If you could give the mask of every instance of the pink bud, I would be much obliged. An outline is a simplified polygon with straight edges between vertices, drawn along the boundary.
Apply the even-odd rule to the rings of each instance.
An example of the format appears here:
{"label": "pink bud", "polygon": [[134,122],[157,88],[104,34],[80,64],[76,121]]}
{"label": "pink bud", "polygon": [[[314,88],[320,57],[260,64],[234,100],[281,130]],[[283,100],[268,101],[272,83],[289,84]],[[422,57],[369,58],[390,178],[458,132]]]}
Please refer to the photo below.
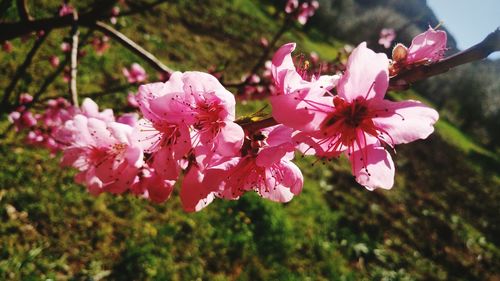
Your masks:
{"label": "pink bud", "polygon": [[260,40],[260,45],[263,47],[268,47],[269,43],[267,39],[265,37],[261,37]]}
{"label": "pink bud", "polygon": [[5,52],[10,53],[12,52],[13,48],[13,46],[11,42],[10,41],[6,41],[2,44],[2,48]]}
{"label": "pink bud", "polygon": [[49,57],[49,61],[51,65],[51,66],[55,68],[59,66],[60,62],[59,58],[57,56],[53,55]]}
{"label": "pink bud", "polygon": [[62,42],[60,46],[61,50],[64,52],[70,52],[71,50],[71,45],[67,42]]}

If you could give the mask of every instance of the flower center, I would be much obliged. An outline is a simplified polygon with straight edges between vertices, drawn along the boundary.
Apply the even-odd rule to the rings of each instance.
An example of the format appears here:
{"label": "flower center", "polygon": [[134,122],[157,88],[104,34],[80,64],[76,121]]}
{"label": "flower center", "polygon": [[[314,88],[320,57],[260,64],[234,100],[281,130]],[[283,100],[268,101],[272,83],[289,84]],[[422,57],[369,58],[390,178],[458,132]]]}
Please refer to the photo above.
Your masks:
{"label": "flower center", "polygon": [[363,124],[365,120],[370,120],[370,116],[368,108],[364,100],[355,100],[351,102],[348,102],[337,96],[334,99],[334,103],[335,107],[333,111],[326,117],[321,126],[323,130],[328,130],[333,126],[343,125],[347,127],[346,129],[350,128],[354,129],[359,127]]}
{"label": "flower center", "polygon": [[221,114],[224,109],[220,104],[219,101],[214,101],[210,102],[204,101],[197,104],[196,111],[196,122],[193,126],[195,129],[200,130],[211,128],[218,132],[219,128],[219,124],[221,120]]}

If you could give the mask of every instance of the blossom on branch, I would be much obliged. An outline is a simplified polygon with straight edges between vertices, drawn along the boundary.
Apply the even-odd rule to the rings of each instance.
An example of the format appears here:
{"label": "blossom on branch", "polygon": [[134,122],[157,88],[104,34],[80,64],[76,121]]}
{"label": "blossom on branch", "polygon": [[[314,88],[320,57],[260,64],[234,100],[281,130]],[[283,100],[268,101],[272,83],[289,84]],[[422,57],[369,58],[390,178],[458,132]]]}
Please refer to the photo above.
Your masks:
{"label": "blossom on branch", "polygon": [[[279,48],[273,57],[272,62],[271,71],[277,91],[270,98],[270,102],[273,108],[273,117],[280,123],[294,128],[298,130],[310,130],[314,128],[322,117],[317,114],[316,105],[317,101],[308,102],[313,99],[325,100],[328,104],[331,97],[323,97],[323,89],[330,89],[334,87],[339,79],[339,75],[327,76],[328,75],[321,76],[314,74],[309,74],[307,66],[299,66],[298,71],[295,66],[291,54],[296,47],[295,43],[288,43]],[[289,114],[294,111],[297,114]],[[310,98],[311,94],[316,97]]]}
{"label": "blossom on branch", "polygon": [[379,44],[385,47],[384,48],[388,49],[391,45],[396,36],[395,30],[392,28],[383,28],[380,32],[380,38],[379,36],[378,44]]}
{"label": "blossom on branch", "polygon": [[292,141],[292,129],[282,125],[278,125],[260,130],[247,136],[240,154],[229,157],[222,157],[212,163],[204,169],[194,166],[190,169],[184,180],[181,192],[181,200],[186,211],[199,211],[210,203],[215,197],[233,200],[237,199],[247,191],[256,191],[261,197],[278,202],[287,202],[300,193],[303,186],[303,175],[296,165],[291,162],[294,156],[295,147]]}
{"label": "blossom on branch", "polygon": [[123,75],[126,77],[128,82],[132,84],[137,83],[143,82],[147,79],[147,75],[146,72],[142,66],[137,63],[133,63],[129,69],[127,68],[123,68],[122,71]]}
{"label": "blossom on branch", "polygon": [[75,180],[86,185],[90,193],[96,195],[103,192],[122,193],[128,189],[134,181],[139,169],[143,164],[143,150],[138,144],[133,135],[134,129],[127,125],[115,122],[106,122],[98,119],[78,114],[65,124],[65,130],[72,132],[72,140],[68,147],[64,149],[64,155],[62,161],[63,165],[76,167],[80,172],[75,176]]}
{"label": "blossom on branch", "polygon": [[433,124],[438,120],[438,112],[416,101],[393,102],[383,99],[387,90],[389,78],[388,72],[389,62],[385,54],[377,54],[366,47],[366,43],[361,43],[352,53],[348,60],[347,69],[338,82],[337,95],[333,94],[330,90],[334,85],[309,88],[306,94],[288,95],[282,95],[283,102],[295,105],[297,112],[304,112],[301,116],[307,116],[310,123],[304,124],[291,115],[281,115],[282,123],[301,131],[294,138],[297,143],[306,143],[306,147],[302,146],[304,153],[313,154],[319,157],[330,158],[336,157],[343,153],[349,158],[356,181],[370,190],[381,187],[388,189],[392,187],[394,178],[394,166],[390,154],[386,151],[385,146],[392,147],[397,144],[406,143],[419,139],[424,139],[433,132]]}
{"label": "blossom on branch", "polygon": [[446,50],[447,38],[446,32],[439,30],[435,30],[429,26],[429,29],[413,38],[412,42],[409,48],[400,43],[395,46],[392,52],[392,59],[390,71],[392,76],[398,73],[403,69],[408,69],[420,65],[425,65],[434,63],[442,59]]}

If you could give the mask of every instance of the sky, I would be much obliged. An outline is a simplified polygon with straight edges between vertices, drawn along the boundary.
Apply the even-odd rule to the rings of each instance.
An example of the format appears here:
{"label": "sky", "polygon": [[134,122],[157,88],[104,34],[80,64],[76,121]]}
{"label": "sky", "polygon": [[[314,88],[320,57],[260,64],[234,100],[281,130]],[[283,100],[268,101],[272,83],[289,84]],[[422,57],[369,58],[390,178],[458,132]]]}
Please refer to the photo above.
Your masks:
{"label": "sky", "polygon": [[[434,12],[439,20],[444,21],[444,25],[449,31],[452,36],[456,39],[459,49],[463,50],[476,44],[483,40],[488,34],[500,26],[500,0],[427,0],[427,2]],[[497,59],[500,58],[500,52],[496,52],[489,56],[489,58]]]}

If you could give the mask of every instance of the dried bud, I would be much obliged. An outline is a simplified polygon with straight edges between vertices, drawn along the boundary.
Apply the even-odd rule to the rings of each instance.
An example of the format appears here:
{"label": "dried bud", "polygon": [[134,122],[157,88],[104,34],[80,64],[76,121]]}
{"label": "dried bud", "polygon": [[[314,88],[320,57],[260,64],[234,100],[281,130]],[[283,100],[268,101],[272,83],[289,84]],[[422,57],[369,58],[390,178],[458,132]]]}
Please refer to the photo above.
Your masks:
{"label": "dried bud", "polygon": [[407,57],[408,51],[407,47],[400,43],[398,43],[394,48],[392,52],[392,58],[394,62],[401,62],[405,61]]}

